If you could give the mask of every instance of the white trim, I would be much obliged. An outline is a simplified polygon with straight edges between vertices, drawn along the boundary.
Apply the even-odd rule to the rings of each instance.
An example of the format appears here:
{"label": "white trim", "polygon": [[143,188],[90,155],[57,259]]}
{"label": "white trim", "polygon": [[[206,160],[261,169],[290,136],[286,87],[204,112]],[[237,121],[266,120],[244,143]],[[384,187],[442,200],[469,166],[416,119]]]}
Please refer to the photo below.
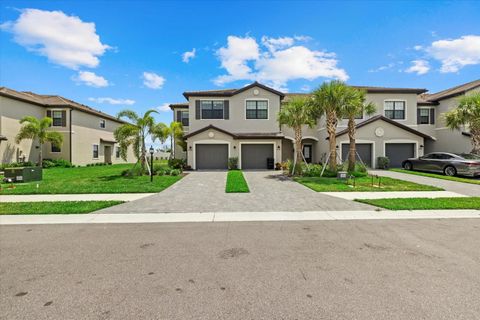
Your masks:
{"label": "white trim", "polygon": [[[259,99],[251,98],[245,98],[244,101],[244,120],[269,120],[270,114],[270,100],[267,98],[257,98]],[[246,116],[247,107],[246,105],[247,101],[267,101],[267,118],[265,119],[247,119]]]}
{"label": "white trim", "polygon": [[[302,136],[302,142],[305,139],[310,139],[314,140],[318,142],[319,140],[319,139],[313,136]],[[291,142],[295,142],[295,139],[291,137],[287,136],[286,136],[284,138],[293,141]]]}
{"label": "white trim", "polygon": [[287,136],[286,136],[284,138],[293,141],[291,142],[295,142],[295,139],[291,137]]}
{"label": "white trim", "polygon": [[[393,139],[389,140],[384,140],[383,143],[383,157],[386,157],[386,144],[400,144],[411,143],[415,144],[414,153],[414,158],[421,156],[420,153],[418,142],[418,141],[410,139]],[[424,146],[423,150],[425,148]]]}
{"label": "white trim", "polygon": [[238,155],[239,161],[239,169],[242,169],[242,161],[241,157],[242,153],[242,144],[247,144],[245,145],[252,144],[272,144],[273,150],[274,166],[275,164],[277,159],[276,154],[276,150],[277,144],[275,141],[271,142],[265,141],[256,141],[252,142],[248,141],[250,142],[239,142],[239,157]]}
{"label": "white trim", "polygon": [[[407,111],[408,109],[407,100],[401,99],[385,99],[383,102],[383,116],[389,119],[395,121],[403,121],[401,122],[407,121],[408,116],[407,118],[408,113]],[[385,102],[398,102],[396,101],[400,101],[405,103],[404,116],[405,116],[404,119],[391,119],[387,117],[386,117],[385,112]]]}
{"label": "white trim", "polygon": [[[370,165],[372,169],[376,168],[376,159],[375,154],[376,145],[375,141],[369,140],[356,139],[355,141],[355,145],[360,144],[370,144],[372,145],[371,152],[371,161]],[[343,159],[342,152],[344,143],[345,144],[349,145],[351,141],[347,140],[344,140],[339,143],[339,156],[342,162],[344,162],[348,160],[349,159]],[[363,163],[363,158],[362,161]]]}
{"label": "white trim", "polygon": [[201,140],[193,142],[192,159],[192,168],[193,170],[197,170],[196,165],[196,145],[199,144],[227,144],[228,146],[228,154],[227,161],[231,156],[231,152],[230,150],[231,144],[229,141],[221,140],[215,140],[211,139],[213,140]]}
{"label": "white trim", "polygon": [[[229,119],[225,119],[225,103],[223,106],[223,117],[219,119],[203,119],[202,116],[202,112],[201,101],[223,101],[228,100],[230,104],[230,100],[226,99],[220,99],[216,98],[214,99],[196,99],[195,102],[196,100],[200,101],[200,118],[198,119],[193,119],[196,120],[207,120],[211,121],[212,120],[229,120]],[[230,114],[230,109],[229,112]],[[230,118],[230,116],[228,117]],[[190,119],[188,120],[190,121]],[[190,124],[190,122],[188,123]]]}

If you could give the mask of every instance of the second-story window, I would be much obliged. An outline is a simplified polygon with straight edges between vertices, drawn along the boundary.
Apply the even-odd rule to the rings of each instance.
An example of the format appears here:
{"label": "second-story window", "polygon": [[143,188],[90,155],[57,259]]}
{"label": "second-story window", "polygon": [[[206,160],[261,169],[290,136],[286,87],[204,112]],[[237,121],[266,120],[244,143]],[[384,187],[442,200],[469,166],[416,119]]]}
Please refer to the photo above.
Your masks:
{"label": "second-story window", "polygon": [[419,112],[419,124],[430,124],[430,109],[420,109]]}
{"label": "second-story window", "polygon": [[100,128],[106,128],[106,120],[102,119],[100,121]]}
{"label": "second-story window", "polygon": [[189,112],[187,111],[181,111],[181,119],[177,120],[180,121],[182,124],[182,126],[189,126]]}
{"label": "second-story window", "polygon": [[65,126],[66,118],[65,120],[66,113],[63,111],[57,111],[55,110],[51,112],[52,120],[52,126],[61,127]]}
{"label": "second-story window", "polygon": [[247,100],[246,103],[246,119],[268,119],[268,101],[264,100]]}
{"label": "second-story window", "polygon": [[385,101],[384,107],[385,117],[396,120],[405,120],[405,101],[396,101],[390,100],[392,101]]}
{"label": "second-story window", "polygon": [[201,103],[201,118],[204,119],[224,119],[224,101],[222,100],[202,100]]}

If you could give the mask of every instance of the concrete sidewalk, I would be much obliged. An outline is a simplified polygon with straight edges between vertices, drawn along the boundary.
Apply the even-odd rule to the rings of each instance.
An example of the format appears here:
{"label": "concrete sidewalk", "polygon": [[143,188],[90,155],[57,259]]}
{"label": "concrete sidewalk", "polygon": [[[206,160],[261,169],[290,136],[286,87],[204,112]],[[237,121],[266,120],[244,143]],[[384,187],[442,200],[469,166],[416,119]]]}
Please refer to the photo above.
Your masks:
{"label": "concrete sidewalk", "polygon": [[114,194],[55,194],[13,195],[0,195],[0,202],[35,202],[58,201],[107,201],[111,200],[126,201],[128,202],[144,198],[152,195],[156,193],[118,193]]}
{"label": "concrete sidewalk", "polygon": [[6,215],[0,216],[0,225],[43,224],[81,224],[152,223],[193,222],[229,222],[252,221],[313,221],[336,220],[387,220],[410,219],[435,219],[458,218],[480,218],[480,210],[419,210],[411,211],[405,210],[403,211],[327,211],[283,212],[235,212],[169,213],[162,214],[156,213],[118,214],[89,214],[67,215]]}
{"label": "concrete sidewalk", "polygon": [[349,200],[362,199],[372,199],[411,198],[434,198],[457,197],[468,197],[465,195],[448,191],[393,191],[389,192],[322,192],[322,194]]}

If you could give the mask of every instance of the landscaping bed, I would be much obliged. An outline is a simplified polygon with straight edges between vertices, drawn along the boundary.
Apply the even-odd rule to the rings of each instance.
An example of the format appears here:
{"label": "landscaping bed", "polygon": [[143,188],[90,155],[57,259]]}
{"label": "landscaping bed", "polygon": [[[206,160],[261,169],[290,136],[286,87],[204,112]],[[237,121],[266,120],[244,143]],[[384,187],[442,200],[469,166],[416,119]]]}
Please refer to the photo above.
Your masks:
{"label": "landscaping bed", "polygon": [[249,189],[248,185],[245,179],[241,170],[230,170],[229,172],[228,170],[226,185],[226,190],[225,188],[226,193],[246,193],[250,192]]}
{"label": "landscaping bed", "polygon": [[54,202],[14,202],[0,203],[0,215],[19,215],[42,214],[81,214],[88,213],[105,208],[124,203],[123,201],[62,201],[64,202],[56,201]]}
{"label": "landscaping bed", "polygon": [[451,197],[449,198],[404,198],[382,199],[357,199],[355,201],[391,210],[424,210],[433,209],[437,210],[446,209],[475,209],[480,210],[480,197]]}
{"label": "landscaping bed", "polygon": [[467,183],[480,185],[480,177],[478,178],[473,178],[454,176],[447,176],[439,174],[433,173],[406,170],[402,169],[390,169],[390,171],[415,175],[428,177],[440,179],[453,181]]}

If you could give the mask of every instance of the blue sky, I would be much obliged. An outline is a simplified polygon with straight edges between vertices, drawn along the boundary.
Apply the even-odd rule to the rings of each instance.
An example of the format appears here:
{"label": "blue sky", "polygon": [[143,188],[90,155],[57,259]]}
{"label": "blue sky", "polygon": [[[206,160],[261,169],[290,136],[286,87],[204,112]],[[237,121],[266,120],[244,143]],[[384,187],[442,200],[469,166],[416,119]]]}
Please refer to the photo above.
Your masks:
{"label": "blue sky", "polygon": [[[307,91],[332,78],[346,80],[348,84],[427,88],[436,91],[480,78],[480,2],[443,2],[439,1],[387,2],[244,1],[192,2],[135,1],[0,1],[0,64],[0,85],[18,90],[61,95],[112,114],[126,108],[142,112],[150,108],[164,109],[164,104],[184,101],[182,91],[190,90],[240,87],[255,80],[289,92]],[[158,121],[170,122],[171,112],[159,110]]]}

